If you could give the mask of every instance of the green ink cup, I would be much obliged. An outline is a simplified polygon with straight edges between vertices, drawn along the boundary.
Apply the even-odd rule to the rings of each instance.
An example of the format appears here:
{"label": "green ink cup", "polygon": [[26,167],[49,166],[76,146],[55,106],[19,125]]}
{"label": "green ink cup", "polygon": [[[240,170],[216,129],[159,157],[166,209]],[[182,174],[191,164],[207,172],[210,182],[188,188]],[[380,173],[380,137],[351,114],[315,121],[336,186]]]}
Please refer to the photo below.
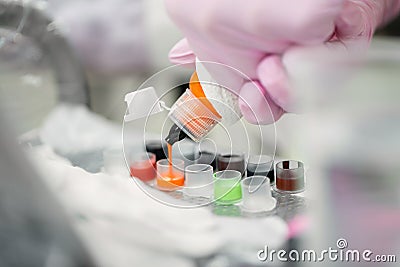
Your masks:
{"label": "green ink cup", "polygon": [[223,205],[231,205],[236,203],[240,201],[242,197],[241,180],[241,176],[242,176],[240,172],[235,170],[225,170],[214,173],[214,199],[216,204]]}

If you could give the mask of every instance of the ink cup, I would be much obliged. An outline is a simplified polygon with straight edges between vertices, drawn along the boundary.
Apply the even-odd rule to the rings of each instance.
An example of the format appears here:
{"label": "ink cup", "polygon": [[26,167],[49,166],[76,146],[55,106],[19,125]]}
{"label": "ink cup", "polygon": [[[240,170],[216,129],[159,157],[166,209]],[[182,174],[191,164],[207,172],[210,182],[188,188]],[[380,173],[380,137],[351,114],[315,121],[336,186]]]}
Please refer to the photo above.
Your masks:
{"label": "ink cup", "polygon": [[286,160],[277,163],[275,168],[276,172],[276,180],[274,190],[280,193],[297,194],[303,192],[305,188],[304,169],[304,165],[302,162],[293,160]]}
{"label": "ink cup", "polygon": [[240,172],[235,170],[222,170],[224,171],[219,171],[214,174],[214,199],[216,204],[223,205],[231,205],[241,201],[242,196],[241,183],[240,183],[242,176]]}
{"label": "ink cup", "polygon": [[162,142],[159,140],[148,140],[150,141],[146,141],[145,147],[147,152],[155,154],[156,158],[156,161],[158,161],[162,159],[166,159],[166,155],[165,153],[166,147],[166,143]]}
{"label": "ink cup", "polygon": [[246,171],[245,162],[245,158],[243,153],[241,154],[237,153],[239,154],[224,154],[218,155],[217,160],[217,168],[219,171],[228,170],[235,170],[241,173],[241,176],[244,177]]}
{"label": "ink cup", "polygon": [[209,101],[204,97],[196,96],[191,90],[187,89],[183,95],[177,100],[171,108],[168,116],[174,123],[176,125],[185,132],[185,134],[193,140],[197,142],[207,135],[221,119],[221,117],[214,109]]}
{"label": "ink cup", "polygon": [[164,159],[157,161],[157,178],[156,180],[157,188],[164,191],[173,191],[178,189],[184,185],[184,161],[180,159],[173,159],[171,166],[168,159]]}
{"label": "ink cup", "polygon": [[216,170],[217,166],[217,154],[210,151],[201,151],[200,150],[198,159],[196,161],[197,164],[207,164],[212,166],[213,170]]}
{"label": "ink cup", "polygon": [[139,179],[145,182],[148,182],[156,178],[156,158],[155,154],[146,152],[144,153],[137,153],[132,155],[129,161],[130,171],[130,175]]}
{"label": "ink cup", "polygon": [[195,163],[197,157],[198,158],[199,156],[198,147],[196,143],[189,139],[185,139],[180,141],[173,144],[172,149],[172,158],[177,159],[181,159],[185,162],[185,167],[189,166]]}
{"label": "ink cup", "polygon": [[249,157],[247,165],[247,177],[254,176],[265,176],[269,178],[271,186],[275,184],[274,165],[274,163],[273,158],[267,155],[254,155]]}
{"label": "ink cup", "polygon": [[241,181],[242,191],[242,210],[246,212],[255,213],[262,212],[266,212],[270,211],[274,209],[276,205],[276,199],[273,198],[271,192],[271,187],[269,178],[265,176],[252,176],[246,178]]}
{"label": "ink cup", "polygon": [[185,186],[183,190],[183,193],[191,197],[197,197],[212,198],[213,192],[213,170],[212,166],[205,164],[195,164],[185,168]]}

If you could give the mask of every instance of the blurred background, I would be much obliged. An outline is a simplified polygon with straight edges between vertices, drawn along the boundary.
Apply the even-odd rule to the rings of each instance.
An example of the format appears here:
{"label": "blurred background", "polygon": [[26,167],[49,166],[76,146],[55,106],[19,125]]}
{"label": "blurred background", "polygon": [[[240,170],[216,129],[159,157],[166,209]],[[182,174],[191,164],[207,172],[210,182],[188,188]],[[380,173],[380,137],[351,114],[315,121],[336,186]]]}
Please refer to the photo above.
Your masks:
{"label": "blurred background", "polygon": [[[18,244],[1,253],[14,260],[0,262],[0,266],[28,266],[29,259],[40,259],[31,266],[57,266],[98,265],[110,266],[110,259],[99,257],[108,247],[94,253],[96,264],[83,252],[90,242],[81,240],[92,239],[92,243],[109,241],[94,238],[96,231],[88,234],[88,228],[77,226],[79,235],[75,236],[76,228],[68,226],[68,207],[66,214],[54,216],[62,209],[58,204],[41,211],[41,203],[60,203],[65,206],[72,191],[64,191],[68,186],[64,180],[48,178],[36,183],[26,177],[38,177],[44,172],[67,173],[47,166],[34,174],[21,168],[21,164],[52,160],[64,160],[91,173],[100,173],[104,150],[120,148],[122,123],[126,110],[123,96],[141,87],[154,74],[170,66],[167,53],[182,36],[167,16],[162,0],[86,0],[10,1],[0,0],[0,101],[2,148],[1,146],[0,190],[2,201],[1,233],[9,239],[1,241],[1,247],[14,236],[9,224],[26,220],[26,215],[9,220],[11,211],[18,210],[15,214],[26,214],[26,210],[36,211],[28,216],[37,224],[36,231],[27,233],[44,239],[59,240],[61,249],[51,252],[44,265],[37,254],[26,255],[27,262],[15,265],[9,264],[16,261],[10,254],[26,245]],[[307,233],[306,243],[298,246],[322,248],[333,246],[338,238],[345,237],[353,248],[368,248],[382,254],[400,254],[400,181],[399,177],[400,125],[400,17],[378,31],[367,57],[363,60],[346,57],[307,55],[291,71],[294,86],[303,91],[308,113],[303,115],[287,114],[275,124],[260,128],[243,122],[251,144],[237,144],[237,148],[243,150],[249,145],[254,152],[269,154],[276,152],[278,157],[302,159],[309,168],[307,173],[311,203],[310,215],[314,220]],[[192,70],[176,67],[166,75],[159,75],[151,80],[159,95],[178,84],[182,84],[168,99],[172,103],[185,89]],[[212,261],[189,261],[198,254],[185,252],[183,257],[169,257],[170,262],[176,266],[234,266],[232,262],[217,257]],[[141,248],[136,250],[143,257],[136,261],[125,257],[129,250],[126,245],[124,249],[115,249],[112,255],[121,256],[125,264],[142,263],[154,255]],[[144,121],[139,121],[123,130],[133,145],[139,146],[133,140],[141,138]],[[24,148],[38,146],[39,158],[29,160],[15,149],[17,142]],[[155,117],[149,127],[149,137],[158,136],[164,117]],[[20,191],[33,205],[28,208],[13,201],[21,188],[32,188],[33,192]],[[46,239],[39,233],[56,224],[55,230]],[[44,184],[50,184],[49,198],[42,200]],[[212,136],[217,142],[225,137],[217,131]],[[12,177],[24,177],[15,185],[9,182]],[[99,225],[99,229],[111,229],[110,225]],[[231,133],[244,134],[232,128]],[[84,222],[85,215],[76,215]],[[110,236],[123,234],[111,231]],[[153,266],[158,266],[161,262],[153,261]],[[249,266],[237,261],[238,266]],[[58,251],[68,251],[67,256]],[[167,250],[164,256],[172,254]]]}

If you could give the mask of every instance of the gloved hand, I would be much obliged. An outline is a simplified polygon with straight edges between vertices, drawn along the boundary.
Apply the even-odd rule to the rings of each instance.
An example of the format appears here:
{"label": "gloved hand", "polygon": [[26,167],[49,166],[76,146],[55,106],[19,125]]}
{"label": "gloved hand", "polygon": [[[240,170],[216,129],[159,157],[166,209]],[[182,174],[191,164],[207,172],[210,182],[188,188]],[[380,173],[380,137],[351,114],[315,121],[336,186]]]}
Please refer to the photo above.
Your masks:
{"label": "gloved hand", "polygon": [[[294,100],[288,84],[287,76],[282,59],[288,51],[299,46],[324,45],[351,48],[367,47],[376,28],[381,24],[387,21],[397,13],[400,8],[400,0],[300,0],[296,1],[288,0],[255,0],[251,1],[241,0],[232,1],[226,0],[166,0],[167,8],[172,18],[187,38],[182,40],[170,51],[170,59],[174,64],[193,63],[196,55],[201,61],[210,61],[222,63],[237,69],[247,75],[248,79],[241,77],[235,72],[227,71],[215,73],[209,69],[210,73],[217,82],[240,94],[240,100],[239,104],[244,117],[251,123],[264,124],[272,123],[281,117],[284,112],[294,112]],[[266,112],[266,103],[268,103],[272,112]]]}

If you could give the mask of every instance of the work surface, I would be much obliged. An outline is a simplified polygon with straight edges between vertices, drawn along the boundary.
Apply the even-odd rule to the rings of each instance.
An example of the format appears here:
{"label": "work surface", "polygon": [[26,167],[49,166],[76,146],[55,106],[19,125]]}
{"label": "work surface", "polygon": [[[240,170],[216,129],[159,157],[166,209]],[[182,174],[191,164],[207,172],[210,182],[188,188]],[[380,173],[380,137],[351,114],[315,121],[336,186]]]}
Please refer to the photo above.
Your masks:
{"label": "work surface", "polygon": [[[261,264],[257,258],[257,251],[267,246],[271,248],[280,248],[288,245],[289,231],[288,222],[305,209],[305,198],[287,195],[277,196],[277,207],[271,212],[262,214],[247,214],[242,212],[239,205],[225,206],[217,206],[213,204],[203,207],[189,209],[172,207],[156,201],[143,191],[142,187],[166,201],[180,205],[202,201],[195,198],[188,198],[180,191],[167,193],[156,190],[126,175],[112,175],[104,172],[103,151],[108,148],[95,145],[96,139],[102,145],[114,138],[120,139],[119,130],[114,135],[112,130],[98,126],[93,134],[87,133],[83,134],[81,126],[77,139],[59,139],[60,134],[56,131],[54,138],[70,151],[57,148],[57,143],[49,142],[50,138],[37,137],[34,133],[23,141],[46,182],[69,216],[74,228],[100,266],[211,266],[214,261],[222,261],[227,264],[218,266],[245,266]],[[82,140],[92,140],[92,145],[84,147],[78,143]],[[98,136],[98,132],[107,134],[108,140]],[[60,129],[55,125],[47,125],[49,130]],[[67,129],[61,129],[64,133],[68,133]]]}
{"label": "work surface", "polygon": [[[287,246],[288,230],[287,221],[303,211],[306,201],[301,197],[285,195],[277,196],[277,207],[270,213],[253,215],[242,213],[239,206],[217,206],[212,204],[205,207],[189,209],[180,209],[159,203],[144,193],[132,178],[101,173],[89,173],[80,167],[71,165],[70,161],[54,153],[46,146],[38,145],[30,149],[30,154],[34,155],[35,161],[46,182],[64,207],[74,227],[100,266],[109,266],[119,257],[117,266],[130,266],[138,264],[146,264],[146,266],[159,266],[167,261],[175,266],[191,266],[195,263],[202,262],[201,266],[207,266],[214,260],[223,258],[232,266],[243,264],[257,264],[257,251],[267,245],[273,249]],[[185,197],[181,191],[166,193],[150,188],[156,194],[163,194],[173,203],[192,202],[200,200]],[[83,158],[92,158],[87,152]],[[162,259],[155,256],[161,255]]]}

